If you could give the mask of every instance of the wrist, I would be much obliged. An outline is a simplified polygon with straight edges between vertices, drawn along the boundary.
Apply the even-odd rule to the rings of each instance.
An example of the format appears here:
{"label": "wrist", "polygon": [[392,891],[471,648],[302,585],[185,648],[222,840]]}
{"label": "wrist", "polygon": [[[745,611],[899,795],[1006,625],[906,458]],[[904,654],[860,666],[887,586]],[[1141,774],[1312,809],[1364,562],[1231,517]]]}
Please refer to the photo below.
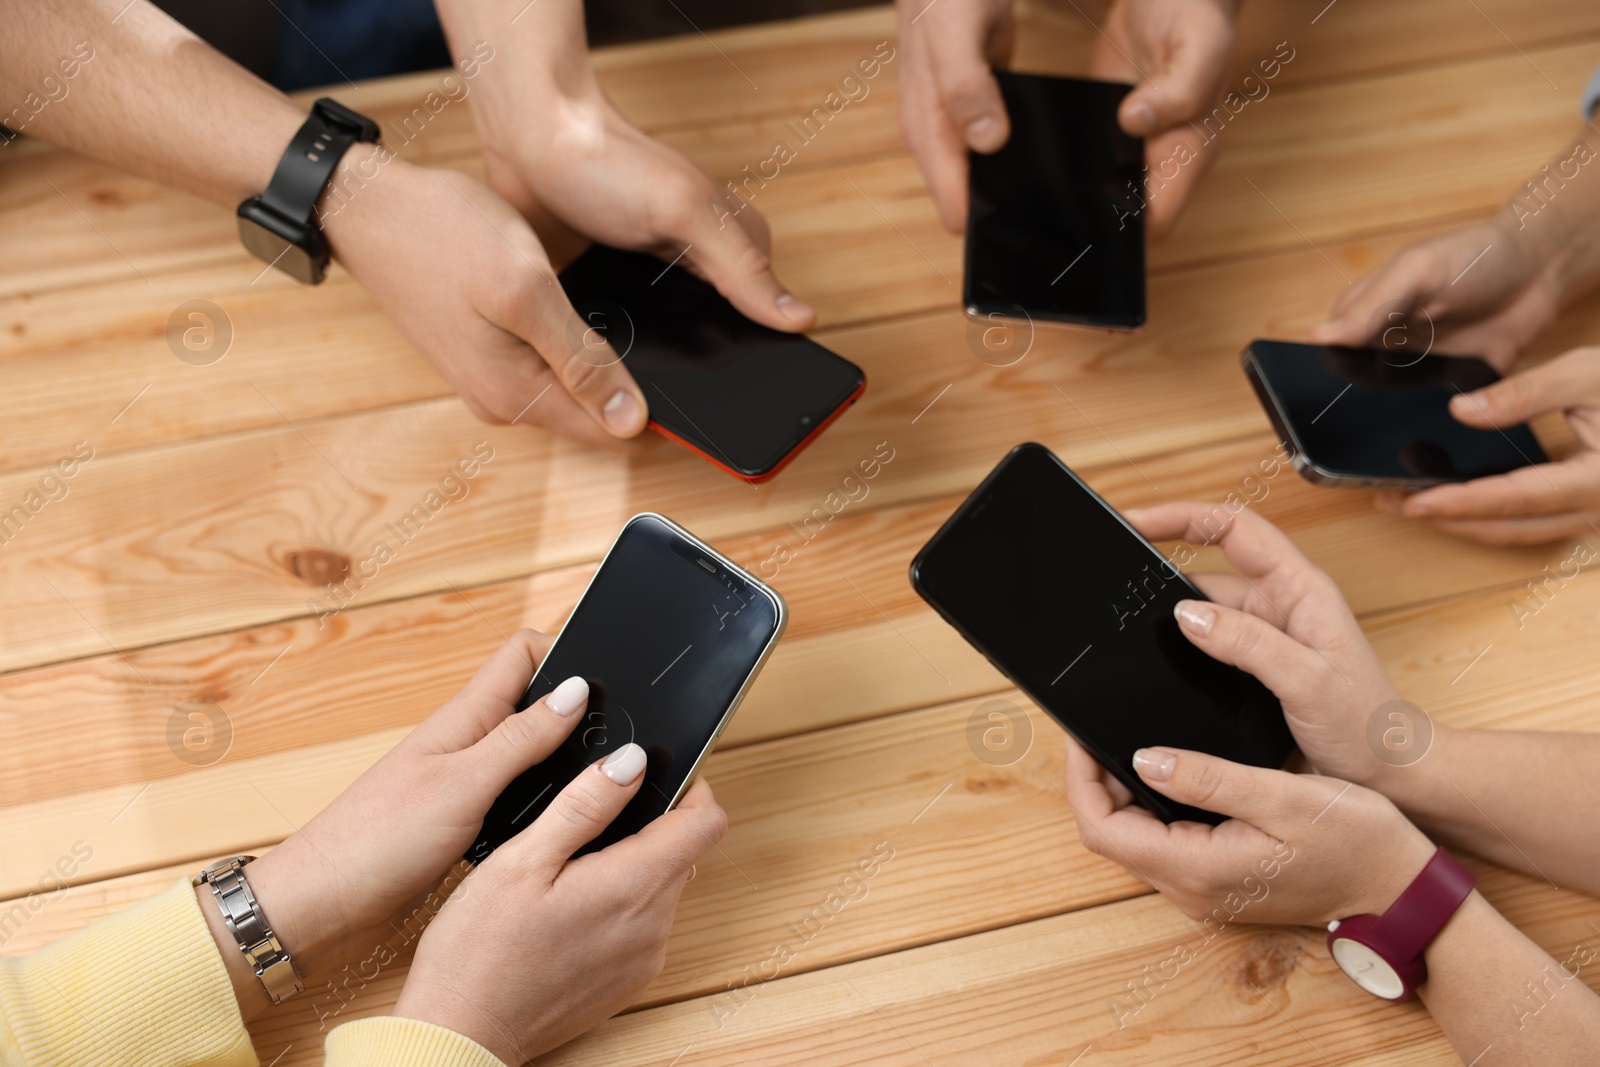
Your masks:
{"label": "wrist", "polygon": [[1423,719],[1410,725],[1419,750],[1395,761],[1377,759],[1361,783],[1388,798],[1407,818],[1424,825],[1427,806],[1438,799],[1441,782],[1440,770],[1449,761],[1458,731],[1423,714]]}
{"label": "wrist", "polygon": [[392,149],[382,144],[357,143],[349,149],[339,163],[318,201],[316,217],[328,242],[330,253],[335,259],[342,259],[341,253],[360,243],[371,224],[385,217],[386,204],[416,168],[400,159]]}
{"label": "wrist", "polygon": [[1416,879],[1437,850],[1437,845],[1401,815],[1397,830],[1382,847],[1373,851],[1371,855],[1382,857],[1381,861],[1345,901],[1343,914],[1331,917],[1341,919],[1356,915],[1383,915]]}
{"label": "wrist", "polygon": [[[235,929],[229,927],[214,879],[193,886],[197,904],[228,974],[243,1019],[248,1022],[274,1005],[269,983],[284,997],[293,996],[296,978],[302,984],[308,965],[313,967],[325,942],[321,925],[313,921],[315,895],[298,873],[286,870],[282,859],[271,861],[276,851],[240,867],[243,885],[234,887],[252,897],[258,917]],[[243,948],[242,937],[254,942],[258,934],[263,938],[270,936],[288,959],[276,955],[253,964]],[[239,894],[225,888],[235,912],[235,921],[239,921]],[[257,965],[269,967],[269,978],[257,974]]]}

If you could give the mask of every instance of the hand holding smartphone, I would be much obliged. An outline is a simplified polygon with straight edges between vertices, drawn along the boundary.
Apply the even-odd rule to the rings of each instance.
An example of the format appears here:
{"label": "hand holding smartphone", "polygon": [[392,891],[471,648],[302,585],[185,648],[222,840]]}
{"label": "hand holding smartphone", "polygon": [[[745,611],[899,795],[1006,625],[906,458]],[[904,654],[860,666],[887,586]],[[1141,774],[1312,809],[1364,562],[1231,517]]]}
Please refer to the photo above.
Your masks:
{"label": "hand holding smartphone", "polygon": [[1197,750],[1237,762],[1280,768],[1296,747],[1277,698],[1254,677],[1202,653],[1183,636],[1172,612],[1177,601],[1206,599],[1176,568],[1046,448],[1032,443],[1019,445],[991,472],[915,557],[910,576],[916,591],[1017,686],[1064,727],[1149,810],[1165,821],[1222,822],[1222,817],[1174,802],[1149,789],[1131,767],[1134,750],[1155,745]]}
{"label": "hand holding smartphone", "polygon": [[654,256],[594,245],[562,272],[559,279],[578,315],[573,350],[622,360],[642,389],[650,409],[649,426],[745,481],[762,482],[772,477],[865,392],[865,376],[860,368],[806,337],[776,330],[747,319],[707,282]]}
{"label": "hand holding smartphone", "polygon": [[570,677],[584,677],[590,689],[584,717],[555,753],[517,778],[493,804],[466,859],[477,863],[536,819],[565,785],[596,760],[632,741],[644,748],[648,759],[643,786],[609,828],[577,854],[595,851],[638,831],[678,803],[787,625],[787,607],[780,596],[688,532],[662,516],[647,512],[628,520],[519,702],[519,713]]}
{"label": "hand holding smartphone", "polygon": [[1249,344],[1241,355],[1244,370],[1281,440],[1290,448],[1296,470],[1314,484],[1339,487],[1418,489],[1443,483],[1468,481],[1547,461],[1545,454],[1527,424],[1488,431],[1460,423],[1448,410],[1452,397],[1488,386],[1501,378],[1491,366],[1475,358],[1302,344],[1258,339]]}

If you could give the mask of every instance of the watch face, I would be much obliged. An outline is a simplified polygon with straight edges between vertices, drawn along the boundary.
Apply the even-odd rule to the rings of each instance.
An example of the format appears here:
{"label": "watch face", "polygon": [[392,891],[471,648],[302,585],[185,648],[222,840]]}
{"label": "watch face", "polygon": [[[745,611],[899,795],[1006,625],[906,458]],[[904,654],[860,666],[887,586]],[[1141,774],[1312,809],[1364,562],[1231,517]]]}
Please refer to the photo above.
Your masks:
{"label": "watch face", "polygon": [[[241,241],[247,250],[266,263],[305,284],[320,284],[327,268],[325,256],[320,259],[270,226],[271,219],[265,217],[264,209],[248,210],[253,202],[248,201],[239,209],[238,224]],[[305,237],[313,243],[320,243],[320,232],[310,231]]]}
{"label": "watch face", "polygon": [[1388,1000],[1399,1000],[1405,993],[1405,985],[1390,964],[1365,944],[1346,938],[1335,938],[1331,944],[1331,953],[1335,961],[1348,977],[1369,993]]}

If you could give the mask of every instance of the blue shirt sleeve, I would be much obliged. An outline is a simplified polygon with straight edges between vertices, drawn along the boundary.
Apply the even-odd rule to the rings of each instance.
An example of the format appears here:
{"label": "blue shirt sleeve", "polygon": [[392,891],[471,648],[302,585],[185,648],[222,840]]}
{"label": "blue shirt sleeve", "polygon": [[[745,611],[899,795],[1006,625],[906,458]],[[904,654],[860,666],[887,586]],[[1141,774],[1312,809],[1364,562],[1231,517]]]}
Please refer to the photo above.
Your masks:
{"label": "blue shirt sleeve", "polygon": [[1589,121],[1597,105],[1600,105],[1600,66],[1597,67],[1584,91],[1582,107],[1582,116],[1585,122]]}

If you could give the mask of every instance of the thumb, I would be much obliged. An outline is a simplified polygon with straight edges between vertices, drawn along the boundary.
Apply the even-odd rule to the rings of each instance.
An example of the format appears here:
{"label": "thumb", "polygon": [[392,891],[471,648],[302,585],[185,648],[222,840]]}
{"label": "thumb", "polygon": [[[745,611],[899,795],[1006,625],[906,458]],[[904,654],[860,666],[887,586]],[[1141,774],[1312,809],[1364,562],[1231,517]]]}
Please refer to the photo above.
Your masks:
{"label": "thumb", "polygon": [[1133,757],[1134,770],[1154,789],[1177,802],[1240,820],[1271,833],[1270,827],[1307,809],[1313,815],[1320,805],[1313,804],[1300,779],[1310,777],[1279,770],[1255,767],[1188,750],[1154,747],[1137,749]]}
{"label": "thumb", "polygon": [[1600,349],[1579,349],[1567,353],[1547,363],[1511,376],[1485,388],[1452,397],[1450,405],[1452,414],[1460,421],[1471,426],[1489,429],[1505,428],[1553,410],[1560,410],[1575,403],[1591,401],[1600,393]]}
{"label": "thumb", "polygon": [[1313,650],[1256,615],[1210,601],[1182,600],[1175,605],[1174,612],[1186,639],[1214,659],[1238,668],[1255,677],[1281,699],[1286,699],[1307,679],[1320,677],[1323,664]]}
{"label": "thumb", "polygon": [[1213,102],[1231,56],[1231,30],[1224,26],[1219,28],[1221,40],[1180,41],[1166,70],[1156,73],[1152,81],[1143,82],[1124,99],[1118,110],[1120,126],[1131,136],[1150,137],[1188,122]]}
{"label": "thumb", "polygon": [[953,127],[968,147],[981,153],[993,153],[1004,145],[1009,137],[1009,123],[1000,90],[985,53],[986,35],[982,25],[974,24],[954,27],[930,26],[925,29],[925,39],[941,103]]}

